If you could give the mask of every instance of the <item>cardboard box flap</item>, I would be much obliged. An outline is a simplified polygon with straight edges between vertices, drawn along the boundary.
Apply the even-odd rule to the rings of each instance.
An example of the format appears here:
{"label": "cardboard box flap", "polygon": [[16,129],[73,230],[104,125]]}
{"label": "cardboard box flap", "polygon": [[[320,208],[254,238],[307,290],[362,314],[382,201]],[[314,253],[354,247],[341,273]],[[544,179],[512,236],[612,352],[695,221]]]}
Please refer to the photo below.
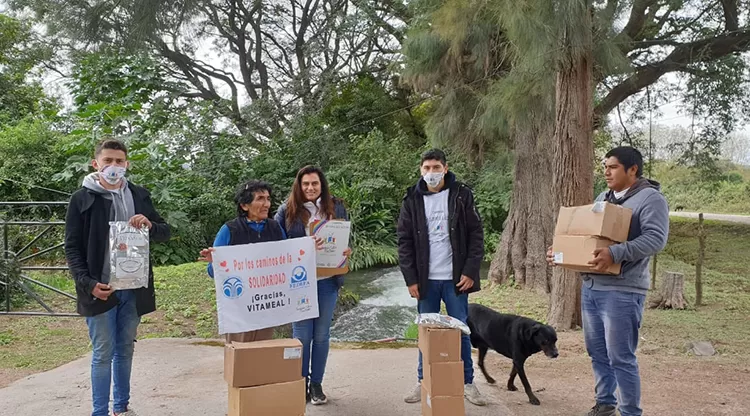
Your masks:
{"label": "cardboard box flap", "polygon": [[620,242],[627,241],[632,215],[632,210],[622,206],[605,202],[596,202],[598,203],[574,207],[560,207],[555,230],[555,235],[570,235],[597,236]]}
{"label": "cardboard box flap", "polygon": [[300,341],[296,339],[276,339],[272,340],[268,340],[249,342],[240,342],[234,341],[231,343],[231,347],[238,350],[243,349],[252,349],[275,348],[286,348],[301,347],[302,345]]}

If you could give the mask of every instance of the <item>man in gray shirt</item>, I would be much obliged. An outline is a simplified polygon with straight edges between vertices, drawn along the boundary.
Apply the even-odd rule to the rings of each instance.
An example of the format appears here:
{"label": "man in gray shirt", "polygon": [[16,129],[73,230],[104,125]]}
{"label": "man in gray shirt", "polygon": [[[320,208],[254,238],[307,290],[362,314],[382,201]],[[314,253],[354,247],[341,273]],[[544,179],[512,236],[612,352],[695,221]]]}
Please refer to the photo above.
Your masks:
{"label": "man in gray shirt", "polygon": [[[604,271],[614,264],[621,264],[621,273],[617,276],[598,274],[582,274],[582,312],[583,328],[587,350],[591,358],[595,380],[596,405],[589,411],[588,416],[615,416],[618,405],[621,416],[641,416],[640,397],[640,379],[636,351],[646,295],[650,280],[649,264],[650,258],[666,246],[669,229],[669,211],[667,202],[657,182],[643,178],[643,158],[639,151],[631,147],[618,147],[607,153],[605,163],[605,176],[609,190],[601,194],[596,200],[621,205],[633,210],[628,240],[605,249],[597,249],[590,264],[598,271]],[[554,264],[551,248],[547,254],[548,263]],[[619,397],[615,398],[615,392],[619,387]]]}

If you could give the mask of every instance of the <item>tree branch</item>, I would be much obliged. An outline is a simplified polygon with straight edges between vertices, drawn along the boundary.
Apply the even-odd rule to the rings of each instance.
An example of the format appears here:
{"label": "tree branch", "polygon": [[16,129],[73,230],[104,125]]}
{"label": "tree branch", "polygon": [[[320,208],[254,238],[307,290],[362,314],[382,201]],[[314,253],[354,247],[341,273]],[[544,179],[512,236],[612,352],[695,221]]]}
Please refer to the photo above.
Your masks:
{"label": "tree branch", "polygon": [[597,127],[602,122],[602,118],[608,114],[620,103],[629,97],[655,82],[666,73],[678,71],[685,71],[691,64],[719,59],[731,54],[750,50],[750,29],[726,34],[689,43],[680,44],[662,61],[637,68],[634,74],[613,88],[595,108],[595,115]]}
{"label": "tree branch", "polygon": [[738,30],[739,26],[738,4],[738,0],[721,0],[725,21],[725,29],[729,32]]}
{"label": "tree branch", "polygon": [[617,37],[616,41],[623,45],[627,45],[629,41],[638,40],[640,34],[648,20],[648,16],[647,12],[648,8],[657,3],[659,0],[635,0],[631,12],[629,19],[622,32]]}

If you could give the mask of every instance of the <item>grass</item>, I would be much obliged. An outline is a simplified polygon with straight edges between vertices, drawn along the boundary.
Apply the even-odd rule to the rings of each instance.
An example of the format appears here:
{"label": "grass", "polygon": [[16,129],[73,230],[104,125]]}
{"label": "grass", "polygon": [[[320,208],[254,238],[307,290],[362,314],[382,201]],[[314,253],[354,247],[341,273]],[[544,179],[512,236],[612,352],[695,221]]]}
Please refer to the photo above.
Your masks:
{"label": "grass", "polygon": [[[160,267],[155,269],[155,283],[157,311],[142,317],[138,338],[189,337],[213,339],[218,337],[214,285],[205,270],[205,263],[192,263],[176,266]],[[0,319],[0,372],[4,369],[23,369],[42,371],[53,368],[77,358],[91,350],[84,318],[5,317]],[[74,283],[67,275],[56,273],[34,273],[29,277],[70,293],[75,293]],[[36,291],[56,312],[75,312],[75,302],[37,286]],[[342,290],[340,294],[341,307],[354,307],[359,299],[358,295]],[[289,328],[283,327],[279,336],[290,336]],[[28,309],[40,310],[37,304],[27,304]]]}
{"label": "grass", "polygon": [[[646,310],[643,318],[641,349],[649,353],[684,354],[689,343],[695,341],[711,341],[720,354],[750,356],[750,327],[747,323],[747,318],[750,314],[750,267],[748,254],[750,250],[750,226],[709,221],[705,222],[707,234],[706,253],[703,271],[703,305],[695,308],[695,262],[697,258],[697,221],[690,219],[672,219],[668,246],[657,258],[657,277],[666,271],[683,273],[685,277],[685,295],[691,306],[685,310]],[[500,311],[524,315],[544,322],[547,311],[547,296],[503,285],[497,285],[472,295],[471,301],[484,304]]]}
{"label": "grass", "polygon": [[[750,267],[747,263],[750,250],[750,226],[719,223],[707,221],[707,250],[704,268],[704,306],[680,311],[647,310],[644,318],[641,348],[649,353],[683,354],[689,341],[710,340],[721,354],[750,356],[750,326],[746,322],[750,312]],[[194,263],[155,269],[158,312],[144,316],[139,331],[139,338],[166,337],[196,337],[209,339],[217,337],[213,281],[205,275],[205,264]],[[0,377],[4,371],[44,371],[73,360],[88,352],[90,348],[85,322],[82,318],[4,317],[0,321]],[[670,271],[684,273],[686,280],[686,296],[690,302],[694,301],[695,261],[697,257],[696,220],[676,219],[672,221],[668,247],[658,258],[658,272]],[[503,285],[485,286],[485,290],[471,295],[471,301],[487,305],[497,310],[531,317],[541,321],[545,321],[547,310],[547,296]],[[72,281],[64,275],[35,273],[30,277],[73,293]],[[53,308],[60,311],[74,312],[76,303],[43,289],[37,290]],[[369,349],[413,345],[413,343],[370,343],[345,346]],[[406,330],[405,338],[417,338],[416,325]],[[343,294],[344,299],[357,297]]]}

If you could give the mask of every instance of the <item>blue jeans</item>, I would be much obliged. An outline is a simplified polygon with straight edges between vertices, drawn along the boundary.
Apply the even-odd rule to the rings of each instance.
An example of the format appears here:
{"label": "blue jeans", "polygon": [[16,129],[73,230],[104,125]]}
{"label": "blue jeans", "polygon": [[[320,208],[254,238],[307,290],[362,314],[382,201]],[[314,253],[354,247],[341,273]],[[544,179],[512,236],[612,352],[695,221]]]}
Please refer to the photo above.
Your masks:
{"label": "blue jeans", "polygon": [[[595,389],[596,403],[617,406],[619,401],[619,410],[622,416],[642,416],[640,405],[641,386],[637,359],[635,354],[644,310],[645,295],[621,291],[605,291],[593,290],[584,282],[582,290],[582,319],[586,348],[591,359],[596,383]],[[619,387],[619,400],[614,396]]]}
{"label": "blue jeans", "polygon": [[317,281],[319,317],[293,323],[293,337],[301,341],[303,350],[302,359],[302,376],[314,383],[321,384],[323,379],[330,347],[330,330],[339,291],[338,278],[328,278]]}
{"label": "blue jeans", "polygon": [[[441,300],[445,302],[447,313],[450,316],[466,323],[468,316],[468,294],[457,295],[455,292],[455,286],[452,280],[429,280],[427,297],[418,301],[418,313],[439,313],[441,310]],[[464,366],[464,383],[469,384],[473,383],[474,373],[471,352],[471,341],[468,335],[462,334],[461,341],[461,356]],[[423,380],[423,371],[422,354],[420,351],[417,372],[419,381]]]}
{"label": "blue jeans", "polygon": [[130,290],[115,291],[119,301],[118,306],[104,313],[86,319],[93,348],[91,371],[93,406],[92,416],[109,416],[110,384],[114,382],[113,396],[114,400],[113,407],[114,412],[121,413],[126,411],[129,403],[130,395],[130,381],[135,338],[140,320],[136,308],[136,301],[134,291]]}

